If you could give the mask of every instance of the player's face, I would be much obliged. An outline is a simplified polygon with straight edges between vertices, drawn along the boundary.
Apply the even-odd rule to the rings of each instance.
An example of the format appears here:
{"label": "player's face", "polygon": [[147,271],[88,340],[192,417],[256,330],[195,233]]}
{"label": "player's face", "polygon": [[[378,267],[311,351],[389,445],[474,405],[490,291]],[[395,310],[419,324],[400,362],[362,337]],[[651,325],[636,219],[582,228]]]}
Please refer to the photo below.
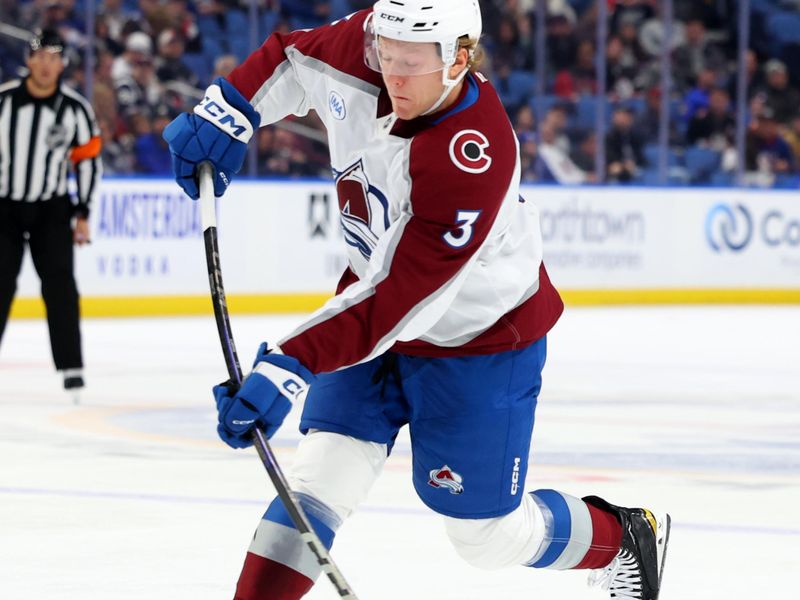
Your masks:
{"label": "player's face", "polygon": [[64,64],[60,53],[44,49],[33,52],[27,61],[27,65],[30,71],[30,76],[36,86],[43,89],[55,86],[60,76],[64,69]]}
{"label": "player's face", "polygon": [[435,44],[431,43],[414,43],[380,38],[378,45],[378,54],[380,61],[381,72],[391,100],[393,110],[398,117],[404,120],[408,120],[418,117],[430,108],[438,100],[444,89],[442,78],[443,62]]}
{"label": "player's face", "polygon": [[389,75],[384,74],[383,77],[391,100],[393,111],[400,119],[411,120],[421,115],[434,105],[443,91],[444,87],[442,83],[441,74],[434,73],[423,75],[411,76]]}

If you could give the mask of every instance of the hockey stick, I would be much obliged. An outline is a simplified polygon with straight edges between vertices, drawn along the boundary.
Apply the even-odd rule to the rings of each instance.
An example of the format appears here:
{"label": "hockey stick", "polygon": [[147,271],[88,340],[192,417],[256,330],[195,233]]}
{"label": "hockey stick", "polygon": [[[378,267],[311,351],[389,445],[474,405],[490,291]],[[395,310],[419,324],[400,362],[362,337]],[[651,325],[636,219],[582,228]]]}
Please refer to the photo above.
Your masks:
{"label": "hockey stick", "polygon": [[[212,169],[210,163],[202,163],[199,172],[199,187],[201,207],[201,218],[204,234],[205,250],[211,295],[218,332],[230,380],[238,388],[242,383],[242,373],[232,335],[222,279],[217,237],[215,201],[213,188]],[[314,531],[309,521],[291,489],[262,431],[256,426],[253,433],[254,446],[283,504],[302,539],[315,556],[318,563],[336,589],[340,597],[351,600],[357,600],[356,596],[329,555],[328,551]]]}

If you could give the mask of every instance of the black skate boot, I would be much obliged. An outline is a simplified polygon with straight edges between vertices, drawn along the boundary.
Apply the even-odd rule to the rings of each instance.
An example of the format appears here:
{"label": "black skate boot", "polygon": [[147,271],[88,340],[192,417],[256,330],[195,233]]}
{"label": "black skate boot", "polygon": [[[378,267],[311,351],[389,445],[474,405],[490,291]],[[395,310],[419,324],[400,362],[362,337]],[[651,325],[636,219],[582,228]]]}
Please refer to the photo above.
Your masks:
{"label": "black skate boot", "polygon": [[620,551],[611,563],[603,569],[595,571],[590,575],[589,581],[590,585],[597,585],[609,591],[611,599],[640,600],[658,600],[669,535],[671,519],[667,513],[656,514],[645,508],[626,508],[614,506],[595,496],[590,496],[582,499],[588,504],[615,515],[619,519],[623,531]]}
{"label": "black skate boot", "polygon": [[84,381],[82,371],[81,369],[66,369],[63,371],[64,381],[64,388],[72,397],[74,403],[77,404],[80,402],[80,396],[84,386]]}

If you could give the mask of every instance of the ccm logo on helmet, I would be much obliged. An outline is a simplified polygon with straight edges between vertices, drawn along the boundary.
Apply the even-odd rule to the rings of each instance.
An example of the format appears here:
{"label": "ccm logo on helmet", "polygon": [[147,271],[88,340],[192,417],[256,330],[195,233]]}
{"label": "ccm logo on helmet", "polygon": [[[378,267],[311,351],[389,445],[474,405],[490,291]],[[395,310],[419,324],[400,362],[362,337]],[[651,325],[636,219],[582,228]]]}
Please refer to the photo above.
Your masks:
{"label": "ccm logo on helmet", "polygon": [[452,161],[458,168],[466,172],[476,174],[482,173],[488,170],[492,162],[492,158],[485,152],[489,146],[489,142],[485,135],[476,130],[462,130],[456,134],[452,139],[449,146],[449,153]]}
{"label": "ccm logo on helmet", "polygon": [[386,13],[380,13],[379,18],[384,19],[391,22],[404,22],[404,17],[400,17],[395,15],[393,15]]}

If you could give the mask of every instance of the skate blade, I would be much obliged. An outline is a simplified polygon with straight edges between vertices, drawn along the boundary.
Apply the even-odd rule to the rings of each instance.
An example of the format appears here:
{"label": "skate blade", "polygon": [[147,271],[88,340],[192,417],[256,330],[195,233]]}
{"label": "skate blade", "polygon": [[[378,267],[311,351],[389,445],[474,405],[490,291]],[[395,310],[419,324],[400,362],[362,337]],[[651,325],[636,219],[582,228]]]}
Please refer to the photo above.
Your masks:
{"label": "skate blade", "polygon": [[667,513],[655,514],[657,524],[656,541],[658,572],[658,591],[654,599],[657,600],[660,593],[666,556],[667,548],[669,541],[671,526],[671,516]]}

